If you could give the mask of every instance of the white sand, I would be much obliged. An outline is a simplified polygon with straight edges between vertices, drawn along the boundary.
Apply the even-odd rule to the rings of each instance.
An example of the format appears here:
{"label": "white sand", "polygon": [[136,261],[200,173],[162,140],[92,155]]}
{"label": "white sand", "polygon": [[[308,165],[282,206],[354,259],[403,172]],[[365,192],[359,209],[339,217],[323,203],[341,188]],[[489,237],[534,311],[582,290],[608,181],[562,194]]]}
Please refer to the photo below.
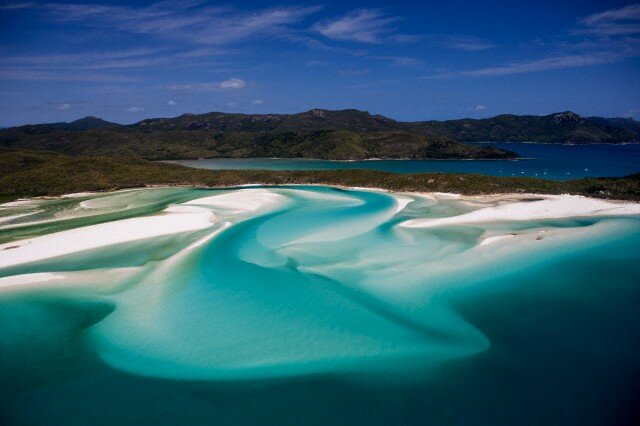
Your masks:
{"label": "white sand", "polygon": [[223,209],[233,213],[253,212],[266,207],[281,204],[287,198],[283,196],[265,189],[241,189],[233,192],[201,198],[184,203],[184,205],[191,206],[204,206]]}
{"label": "white sand", "polygon": [[[186,203],[169,207],[162,214],[122,220],[64,231],[0,245],[0,268],[18,265],[112,245],[156,237],[201,230],[213,226],[216,213],[248,213],[282,204],[288,197],[260,188],[250,188],[193,200]],[[524,195],[514,195],[489,198],[493,205],[453,217],[412,219],[397,226],[412,228],[425,228],[452,225],[460,225],[501,221],[520,221],[561,218],[595,216],[633,215],[640,214],[640,203],[620,203],[569,195],[553,196],[535,196],[543,200],[526,202],[518,201]],[[402,211],[413,199],[396,195],[396,212]],[[510,235],[487,237],[480,245],[494,244]],[[435,196],[449,199],[454,198],[451,194],[434,194]],[[27,204],[30,200],[22,200],[19,205]]]}
{"label": "white sand", "polygon": [[60,280],[64,279],[63,275],[58,275],[51,273],[33,273],[31,274],[27,274],[17,275],[0,278],[0,290],[12,289],[21,286],[31,284]]}
{"label": "white sand", "polygon": [[397,204],[396,206],[395,213],[398,213],[405,209],[406,206],[410,203],[414,201],[414,199],[409,197],[394,195]]}
{"label": "white sand", "polygon": [[79,192],[78,193],[74,193],[66,194],[59,197],[61,198],[79,198],[98,195],[101,193],[93,192]]}
{"label": "white sand", "polygon": [[479,244],[479,246],[483,246],[488,245],[504,240],[511,238],[515,236],[514,234],[508,234],[506,235],[498,235],[486,238]]}
{"label": "white sand", "polygon": [[126,268],[103,269],[99,269],[76,271],[32,273],[28,273],[0,278],[0,294],[12,293],[16,292],[45,289],[54,290],[84,290],[89,289],[93,292],[104,292],[108,294],[112,292],[124,284],[143,269],[139,267],[124,267]]}
{"label": "white sand", "polygon": [[31,206],[37,205],[41,203],[41,200],[33,199],[21,199],[14,201],[1,204],[0,203],[0,208],[10,208],[14,207]]}
{"label": "white sand", "polygon": [[122,220],[78,228],[0,245],[0,267],[7,267],[65,255],[120,243],[125,243],[148,238],[200,230],[211,226],[215,216],[210,210],[196,207],[174,206],[167,209],[164,214]]}
{"label": "white sand", "polygon": [[462,195],[457,193],[450,193],[438,192],[434,192],[430,194],[436,197],[436,198],[447,199],[458,199],[462,198]]}
{"label": "white sand", "polygon": [[424,218],[405,221],[397,226],[412,228],[426,228],[442,226],[459,225],[505,221],[525,221],[547,219],[558,219],[576,217],[603,216],[632,215],[640,214],[640,203],[621,203],[570,195],[558,195],[556,196],[538,196],[544,200],[526,202],[514,200],[505,204],[484,208],[457,216],[441,218]]}
{"label": "white sand", "polygon": [[225,213],[238,213],[251,212],[281,203],[288,198],[264,189],[247,189],[224,194],[193,200],[186,203],[171,206],[164,210],[162,214],[139,217],[83,227],[4,244],[0,244],[0,268],[18,265],[75,253],[111,245],[136,241],[149,238],[203,230],[214,225],[215,209],[221,209]]}

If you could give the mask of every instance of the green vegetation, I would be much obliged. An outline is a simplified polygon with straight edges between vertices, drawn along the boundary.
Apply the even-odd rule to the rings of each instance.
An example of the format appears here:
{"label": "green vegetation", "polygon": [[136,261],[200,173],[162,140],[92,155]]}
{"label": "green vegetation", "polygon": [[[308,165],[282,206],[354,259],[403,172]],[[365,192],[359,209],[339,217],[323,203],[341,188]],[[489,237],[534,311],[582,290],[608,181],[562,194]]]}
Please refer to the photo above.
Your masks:
{"label": "green vegetation", "polygon": [[554,181],[530,178],[506,178],[469,174],[396,174],[365,170],[299,171],[276,171],[246,170],[220,171],[193,169],[172,164],[158,163],[137,159],[73,156],[40,151],[0,150],[0,195],[4,201],[18,197],[56,195],[75,192],[111,190],[152,185],[184,185],[200,187],[226,187],[252,183],[270,185],[293,184],[318,184],[383,188],[396,191],[424,191],[453,192],[467,194],[505,193],[577,194],[603,198],[640,200],[640,174],[619,178],[603,178],[566,181]]}
{"label": "green vegetation", "polygon": [[477,120],[465,119],[440,122],[432,121],[415,124],[423,130],[422,134],[439,136],[451,138],[461,142],[479,142],[483,141],[506,142],[526,142],[549,143],[583,144],[606,143],[611,144],[640,142],[640,123],[632,119],[610,119],[594,117],[589,118],[583,117],[571,112],[565,112],[544,116],[528,116],[502,115],[487,119]]}
{"label": "green vegetation", "polygon": [[370,158],[451,159],[495,159],[516,158],[517,154],[489,147],[466,145],[460,142],[519,141],[558,143],[621,143],[640,141],[640,124],[631,119],[584,118],[569,112],[543,116],[524,116],[504,115],[482,120],[433,121],[406,123],[356,110],[331,111],[313,110],[304,113],[284,115],[255,115],[212,113],[199,115],[187,114],[174,118],[150,119],[126,126],[107,122],[94,117],[88,117],[72,122],[22,126],[0,130],[0,147],[53,151],[69,155],[112,156],[159,160],[205,158],[279,157],[284,158],[312,158],[342,160],[356,160]]}
{"label": "green vegetation", "polygon": [[0,136],[0,146],[47,150],[72,155],[94,155],[142,158],[152,160],[225,157],[230,158],[253,157],[308,158],[352,160],[371,158],[445,158],[464,159],[479,158],[484,159],[517,158],[517,154],[489,147],[469,146],[439,137],[430,137],[402,132],[374,132],[360,133],[344,130],[340,131],[328,130],[297,133],[293,132],[278,133],[272,132],[222,132],[177,130],[171,131],[158,130],[143,132],[124,127],[110,127],[85,131],[55,131],[17,136]]}

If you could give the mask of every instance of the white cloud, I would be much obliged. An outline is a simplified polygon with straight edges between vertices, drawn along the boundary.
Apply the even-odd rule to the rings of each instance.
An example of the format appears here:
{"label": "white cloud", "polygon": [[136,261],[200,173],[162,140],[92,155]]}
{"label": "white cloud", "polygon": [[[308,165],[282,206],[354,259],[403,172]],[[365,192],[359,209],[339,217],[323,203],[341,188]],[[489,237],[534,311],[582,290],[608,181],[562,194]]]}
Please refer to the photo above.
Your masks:
{"label": "white cloud", "polygon": [[252,105],[260,105],[264,104],[264,101],[259,99],[256,99],[251,101]]}
{"label": "white cloud", "polygon": [[51,69],[53,70],[25,67],[19,67],[9,66],[7,67],[0,67],[0,80],[31,81],[67,81],[76,82],[80,81],[87,82],[105,83],[122,82],[138,82],[138,78],[113,74],[78,72],[70,73],[69,70],[59,69]]}
{"label": "white cloud", "polygon": [[2,5],[0,5],[0,10],[16,10],[33,8],[38,5],[37,4],[32,2],[25,2],[21,3],[13,3]]}
{"label": "white cloud", "polygon": [[372,56],[373,59],[388,61],[393,65],[401,67],[416,67],[420,66],[424,63],[419,59],[411,57],[397,56]]}
{"label": "white cloud", "polygon": [[486,110],[487,107],[484,105],[477,105],[475,108],[476,111],[481,111]]}
{"label": "white cloud", "polygon": [[235,90],[244,88],[248,84],[244,80],[237,78],[232,78],[227,80],[216,82],[200,83],[173,84],[168,86],[168,90],[181,91],[204,91],[227,90]]}
{"label": "white cloud", "polygon": [[361,76],[370,74],[370,70],[368,69],[362,69],[360,70],[344,70],[338,71],[337,75],[344,76]]}
{"label": "white cloud", "polygon": [[640,23],[640,3],[621,8],[610,10],[595,14],[579,20],[580,27],[563,35],[557,35],[552,42],[544,47],[548,50],[554,50],[556,54],[545,57],[519,61],[496,66],[469,70],[445,72],[425,77],[426,78],[484,77],[506,76],[601,65],[624,61],[631,58],[640,57]]}
{"label": "white cloud", "polygon": [[429,79],[464,77],[494,77],[533,73],[564,69],[579,68],[587,66],[593,66],[617,62],[639,54],[636,52],[595,52],[589,53],[561,56],[557,56],[534,60],[513,63],[505,65],[457,72],[445,72],[425,77]]}
{"label": "white cloud", "polygon": [[327,38],[338,40],[356,41],[366,43],[381,43],[385,37],[393,34],[394,30],[391,25],[401,19],[399,18],[386,15],[379,10],[371,9],[361,9],[350,12],[341,17],[331,20],[327,20],[317,23],[314,27],[315,30]]}
{"label": "white cloud", "polygon": [[461,35],[457,35],[451,36],[447,35],[445,36],[433,36],[432,38],[436,44],[452,49],[471,52],[476,52],[491,49],[496,47],[495,45],[485,40],[478,37]]}
{"label": "white cloud", "polygon": [[128,112],[134,113],[144,111],[144,108],[138,107],[130,107],[125,110]]}
{"label": "white cloud", "polygon": [[638,34],[640,33],[640,4],[633,4],[621,8],[608,10],[600,13],[594,14],[582,19],[581,22],[585,27],[577,32],[585,32],[603,36],[616,36]]}
{"label": "white cloud", "polygon": [[510,64],[503,66],[483,68],[474,70],[461,72],[460,75],[469,76],[502,76],[545,71],[572,68],[610,63],[619,60],[618,54],[600,53],[598,54],[589,54],[552,57],[542,59]]}
{"label": "white cloud", "polygon": [[221,89],[240,89],[246,87],[246,83],[243,79],[233,78],[228,80],[222,81],[218,84]]}
{"label": "white cloud", "polygon": [[170,100],[166,103],[170,106],[173,106],[177,105],[177,102],[173,100]]}
{"label": "white cloud", "polygon": [[325,61],[315,60],[311,60],[304,63],[308,66],[324,66],[329,65],[332,63]]}
{"label": "white cloud", "polygon": [[392,41],[398,43],[413,43],[418,41],[424,37],[422,35],[408,34],[395,34],[389,36],[387,40]]}
{"label": "white cloud", "polygon": [[241,40],[251,37],[282,34],[290,30],[292,26],[320,10],[321,6],[297,7],[278,7],[247,11],[239,11],[229,7],[208,6],[204,1],[162,1],[142,7],[75,3],[77,4],[52,3],[24,3],[22,7],[42,10],[55,19],[62,22],[73,22],[86,27],[104,28],[109,30],[149,35],[201,44],[224,44]]}
{"label": "white cloud", "polygon": [[71,105],[68,103],[60,103],[62,104],[58,104],[56,108],[59,110],[67,110],[71,108]]}
{"label": "white cloud", "polygon": [[[0,56],[0,78],[15,80],[50,81],[93,81],[97,82],[108,81],[136,81],[137,78],[132,77],[130,73],[123,75],[124,71],[148,68],[153,66],[184,63],[183,57],[191,52],[174,52],[163,49],[140,48],[133,49],[98,51],[44,55],[26,55]],[[189,60],[189,65],[198,66],[199,62]],[[104,74],[108,72],[113,74]]]}

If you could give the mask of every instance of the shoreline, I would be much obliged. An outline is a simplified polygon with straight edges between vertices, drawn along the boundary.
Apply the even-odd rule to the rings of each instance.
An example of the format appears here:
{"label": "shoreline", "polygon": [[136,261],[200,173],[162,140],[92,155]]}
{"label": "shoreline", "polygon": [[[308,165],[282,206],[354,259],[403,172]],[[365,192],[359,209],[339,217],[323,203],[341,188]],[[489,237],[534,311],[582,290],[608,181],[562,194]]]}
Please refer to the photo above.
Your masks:
{"label": "shoreline", "polygon": [[402,222],[396,226],[406,228],[435,228],[445,226],[488,224],[503,222],[521,222],[596,217],[609,217],[632,216],[640,215],[640,203],[613,201],[568,194],[556,195],[528,194],[502,194],[497,196],[462,196],[457,199],[463,202],[474,202],[481,205],[486,205],[470,212],[454,216],[438,218],[425,218],[413,219]]}
{"label": "shoreline", "polygon": [[[279,185],[247,184],[205,189],[215,189],[237,191],[205,196],[181,203],[171,205],[158,214],[124,219],[83,227],[89,230],[107,226],[115,228],[104,234],[107,244],[131,241],[176,233],[198,231],[217,223],[219,214],[247,214],[286,203],[285,197],[269,190],[277,188],[294,189],[298,187],[328,187],[351,191],[365,191],[382,192],[395,198],[399,204],[398,213],[411,202],[410,197],[424,197],[434,200],[454,200],[478,208],[465,214],[441,218],[420,218],[402,222],[398,226],[412,228],[432,227],[446,225],[484,223],[498,221],[523,221],[588,217],[640,215],[640,202],[624,200],[612,200],[568,194],[553,195],[534,193],[499,193],[475,195],[467,195],[453,192],[397,191],[376,187],[294,183]],[[70,193],[55,197],[48,196],[21,199],[0,205],[0,209],[4,210],[17,206],[33,205],[38,206],[37,200],[49,200],[77,198],[116,191]],[[94,240],[82,243],[76,242],[55,248],[61,253],[71,250],[76,243],[83,247],[95,248],[102,245]],[[22,246],[29,239],[0,244],[0,250],[9,253]],[[190,185],[160,185],[125,189],[123,191],[178,187],[195,188]],[[0,260],[0,266],[5,266],[11,256],[3,256]],[[76,232],[78,228],[58,233],[64,234]],[[123,234],[125,239],[116,235]]]}
{"label": "shoreline", "polygon": [[563,143],[541,142],[522,141],[498,142],[461,142],[460,143],[476,145],[483,144],[516,144],[539,145],[548,145],[571,146],[617,146],[636,145],[640,145],[640,141],[636,141],[617,143]]}
{"label": "shoreline", "polygon": [[[9,290],[34,285],[49,285],[57,281],[60,274],[42,274],[25,271],[15,274],[10,271],[15,268],[28,268],[28,265],[115,246],[173,236],[187,236],[209,231],[217,234],[237,221],[245,220],[257,212],[270,212],[288,204],[288,197],[260,186],[248,185],[222,189],[234,191],[207,195],[177,204],[170,205],[158,213],[74,228],[35,236],[0,244],[0,290]],[[394,226],[400,229],[431,229],[444,226],[473,226],[513,222],[594,217],[640,216],[640,202],[614,201],[571,195],[552,195],[520,193],[466,196],[461,194],[440,192],[413,192],[393,191],[382,188],[352,187],[332,185],[330,187],[345,190],[382,192],[395,199],[392,215],[401,214],[414,201],[424,198],[437,202],[450,202],[473,206],[474,210],[445,217],[415,217],[415,210]],[[523,239],[536,240],[543,239],[545,230],[530,235],[487,231],[477,245],[479,249],[485,250],[517,243]],[[329,187],[321,184],[309,185],[290,184],[270,187],[294,190],[298,187]],[[55,199],[76,198],[90,196],[86,193],[69,193]],[[197,244],[199,239],[188,246]],[[7,269],[8,275],[2,274]]]}
{"label": "shoreline", "polygon": [[126,191],[167,188],[179,188],[205,190],[228,190],[267,187],[266,188],[305,186],[330,187],[348,190],[367,190],[392,193],[405,194],[436,195],[445,195],[458,198],[465,197],[469,198],[490,197],[541,197],[564,196],[572,196],[615,203],[627,203],[640,205],[640,201],[630,200],[619,198],[601,198],[569,193],[557,194],[530,192],[492,192],[473,194],[467,194],[459,192],[396,190],[372,186],[352,186],[326,183],[289,183],[279,184],[257,183],[242,183],[244,184],[215,186],[180,184],[152,184],[141,186],[90,191],[74,192],[58,195],[47,195],[28,197],[20,197],[0,204],[0,210],[21,205],[25,205],[42,200],[53,200],[75,198],[94,195],[111,193],[119,191]]}
{"label": "shoreline", "polygon": [[197,198],[186,202],[170,205],[159,213],[79,227],[0,244],[0,268],[8,268],[43,260],[59,257],[115,245],[180,234],[196,233],[216,226],[225,221],[219,217],[229,215],[243,215],[285,204],[287,200],[283,196],[261,188],[245,188],[238,191]]}
{"label": "shoreline", "polygon": [[[189,161],[226,160],[236,160],[240,161],[247,160],[271,160],[294,161],[318,161],[344,163],[366,162],[385,161],[509,161],[534,160],[535,158],[524,157],[512,158],[497,158],[493,159],[473,158],[451,158],[447,159],[439,158],[423,158],[419,159],[409,158],[368,158],[352,160],[325,159],[319,158],[306,158],[274,157],[213,157],[209,158],[186,159],[168,160],[154,160],[157,162],[184,165],[180,162]],[[242,170],[240,169],[208,169],[211,170]]]}
{"label": "shoreline", "polygon": [[[227,188],[245,184],[279,185],[292,183],[354,186],[359,187],[378,187],[396,191],[451,192],[471,195],[476,194],[512,193],[576,194],[599,198],[640,200],[640,173],[636,172],[616,177],[586,177],[578,179],[564,176],[556,180],[524,176],[497,176],[478,173],[457,173],[435,172],[396,173],[367,169],[364,163],[358,163],[351,169],[340,168],[328,170],[214,170],[198,169],[182,165],[121,158],[113,159],[98,157],[72,157],[30,151],[25,153],[5,154],[4,161],[9,170],[20,167],[21,162],[30,161],[34,165],[23,171],[4,175],[0,181],[2,191],[0,202],[35,196],[51,196],[88,191],[99,191],[156,186],[186,186],[198,188]],[[507,163],[485,163],[486,164],[502,164],[519,169],[517,162]],[[60,175],[56,181],[52,182],[44,178],[52,174]]]}

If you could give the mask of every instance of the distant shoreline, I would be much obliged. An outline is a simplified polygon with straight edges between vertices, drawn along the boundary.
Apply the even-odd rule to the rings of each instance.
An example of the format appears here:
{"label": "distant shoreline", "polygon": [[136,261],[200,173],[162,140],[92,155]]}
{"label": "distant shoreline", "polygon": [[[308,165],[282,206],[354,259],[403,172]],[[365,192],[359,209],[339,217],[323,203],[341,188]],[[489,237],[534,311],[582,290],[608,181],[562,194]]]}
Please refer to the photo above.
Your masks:
{"label": "distant shoreline", "polygon": [[[598,200],[602,203],[640,205],[640,200],[618,199],[601,198],[585,195],[567,193],[557,194],[539,192],[501,192],[473,193],[409,190],[398,190],[372,186],[351,186],[338,184],[320,183],[283,183],[279,184],[259,183],[246,183],[237,185],[203,186],[184,184],[152,184],[143,186],[91,191],[75,192],[56,195],[45,195],[19,198],[6,202],[0,202],[0,209],[26,204],[31,200],[50,200],[89,197],[95,195],[113,193],[121,191],[136,191],[148,189],[177,188],[208,190],[236,190],[256,188],[293,188],[301,186],[334,188],[357,191],[367,191],[382,192],[392,194],[414,194],[424,196],[438,196],[484,200],[498,198],[507,200],[514,198],[531,198],[560,199],[564,197]],[[639,210],[638,212],[632,214],[640,214]]]}
{"label": "distant shoreline", "polygon": [[206,188],[230,187],[248,184],[276,185],[291,184],[322,184],[330,186],[373,187],[402,192],[446,192],[470,195],[512,193],[570,194],[612,199],[640,200],[640,173],[631,173],[625,177],[586,178],[567,180],[556,180],[519,176],[494,176],[477,173],[396,173],[366,169],[296,170],[216,170],[198,169],[176,164],[126,158],[73,156],[35,151],[0,151],[0,200],[9,201],[24,197],[51,196],[88,191],[101,191],[152,186],[184,186]]}
{"label": "distant shoreline", "polygon": [[636,145],[640,145],[640,141],[636,141],[622,142],[618,143],[612,142],[608,143],[604,142],[590,143],[561,143],[545,142],[523,141],[505,141],[503,142],[460,142],[462,143],[472,145],[481,145],[510,144],[537,145],[547,145],[570,146],[617,146]]}
{"label": "distant shoreline", "polygon": [[191,158],[170,160],[157,160],[157,162],[166,163],[179,164],[184,161],[195,161],[218,160],[281,160],[285,161],[289,160],[300,161],[321,161],[343,163],[351,163],[365,161],[448,161],[511,161],[530,160],[535,158],[526,158],[526,157],[507,159],[484,159],[454,158],[447,159],[439,158],[424,158],[420,159],[408,158],[369,158],[353,160],[324,159],[320,158],[302,158],[280,157],[213,157],[209,158],[201,158],[195,159]]}

